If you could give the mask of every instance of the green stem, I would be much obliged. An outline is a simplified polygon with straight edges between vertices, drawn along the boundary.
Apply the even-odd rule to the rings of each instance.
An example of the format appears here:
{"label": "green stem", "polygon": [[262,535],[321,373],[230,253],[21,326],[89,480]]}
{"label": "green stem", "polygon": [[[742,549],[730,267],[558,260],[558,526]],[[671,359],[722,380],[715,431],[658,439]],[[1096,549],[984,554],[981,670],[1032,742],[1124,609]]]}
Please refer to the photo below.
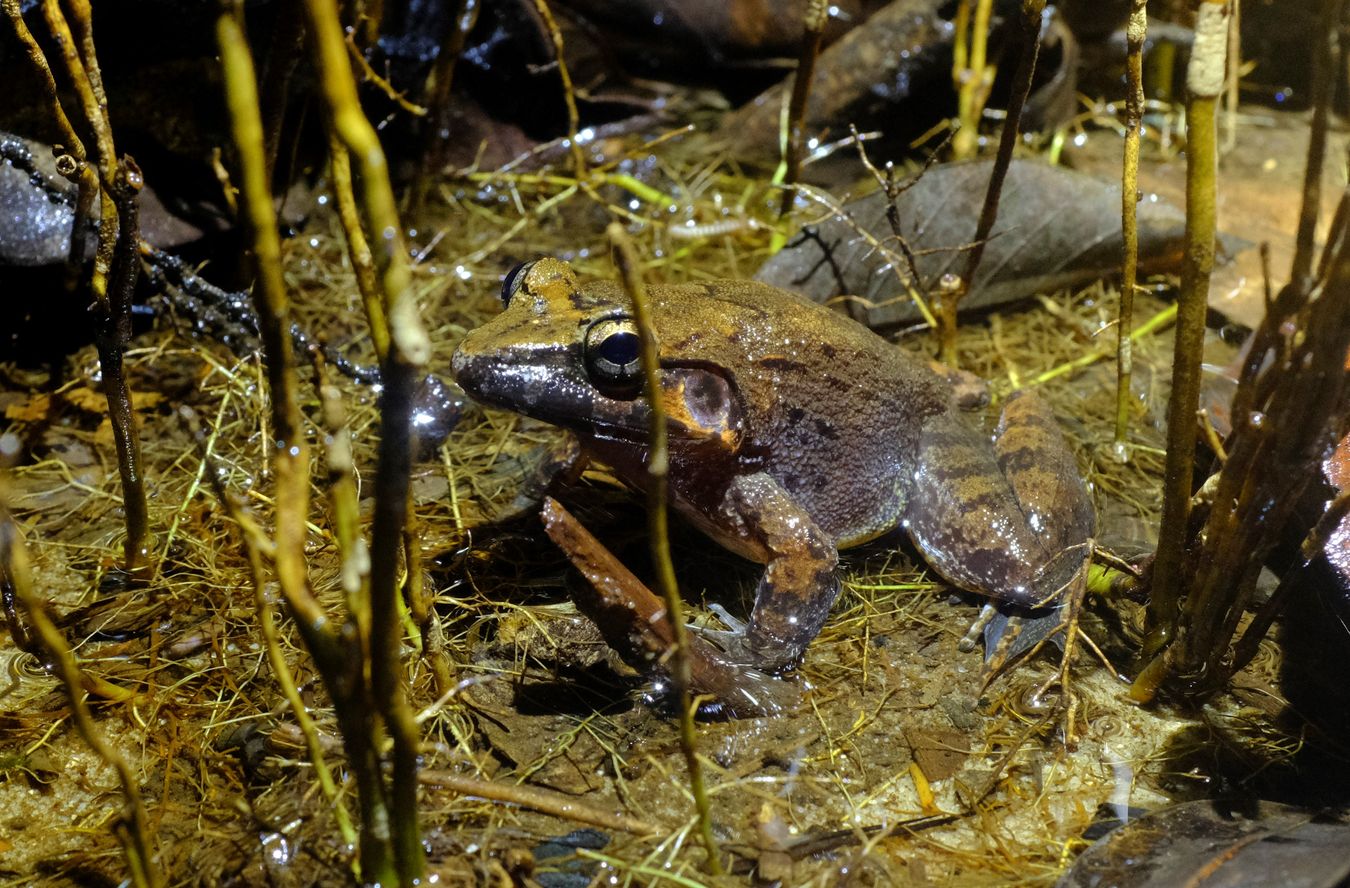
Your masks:
{"label": "green stem", "polygon": [[647,466],[649,481],[647,488],[650,541],[658,581],[667,609],[667,617],[675,638],[670,670],[679,705],[681,748],[685,758],[697,812],[700,834],[706,851],[709,871],[717,877],[723,874],[719,848],[712,831],[711,814],[701,762],[697,752],[697,732],[690,693],[691,673],[687,629],[669,547],[668,532],[668,441],[665,412],[659,381],[659,362],[650,309],[645,287],[637,270],[638,261],[630,240],[619,223],[611,223],[608,231],[624,287],[634,306],[634,320],[640,342],[640,357],[651,414],[651,422]]}
{"label": "green stem", "polygon": [[[1183,588],[1185,555],[1187,547],[1202,356],[1209,284],[1215,255],[1217,141],[1216,106],[1222,88],[1227,42],[1225,3],[1202,0],[1188,77],[1189,97],[1186,114],[1188,141],[1186,233],[1168,415],[1168,441],[1163,488],[1163,506],[1147,616],[1144,658],[1152,660],[1174,640]],[[1143,693],[1146,689],[1137,682],[1132,692]]]}

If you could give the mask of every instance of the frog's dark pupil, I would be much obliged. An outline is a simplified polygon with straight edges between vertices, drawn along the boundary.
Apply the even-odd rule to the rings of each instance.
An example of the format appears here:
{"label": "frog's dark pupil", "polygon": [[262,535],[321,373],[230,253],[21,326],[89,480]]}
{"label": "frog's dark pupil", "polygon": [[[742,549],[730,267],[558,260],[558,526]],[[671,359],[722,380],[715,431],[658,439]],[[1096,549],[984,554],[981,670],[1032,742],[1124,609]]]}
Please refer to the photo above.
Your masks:
{"label": "frog's dark pupil", "polygon": [[520,286],[528,269],[534,264],[533,260],[516,264],[504,278],[500,296],[504,307],[509,307],[510,301]]}
{"label": "frog's dark pupil", "polygon": [[617,367],[623,368],[637,359],[639,350],[639,338],[634,332],[626,331],[620,331],[610,335],[603,340],[598,351],[600,357]]}

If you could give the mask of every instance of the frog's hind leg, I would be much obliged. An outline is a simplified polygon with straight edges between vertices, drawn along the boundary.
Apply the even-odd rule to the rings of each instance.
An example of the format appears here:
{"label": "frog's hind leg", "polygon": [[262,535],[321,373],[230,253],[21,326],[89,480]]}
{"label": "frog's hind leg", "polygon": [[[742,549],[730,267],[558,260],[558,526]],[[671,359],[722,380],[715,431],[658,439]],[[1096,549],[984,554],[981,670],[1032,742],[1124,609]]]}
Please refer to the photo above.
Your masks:
{"label": "frog's hind leg", "polygon": [[[1095,510],[1076,461],[1046,401],[1025,390],[1008,397],[1001,414],[995,442],[998,461],[1030,523],[1034,525],[1050,558],[1039,569],[1035,585],[1044,601],[1056,603],[1056,613],[1040,620],[1040,625],[1023,625],[1021,635],[1010,642],[1010,660],[1060,632],[1061,653],[1058,671],[1037,692],[1038,696],[1058,681],[1063,708],[1063,729],[1066,743],[1075,743],[1076,703],[1070,691],[1070,666],[1078,637],[1079,618],[1086,593],[1095,532]],[[1038,633],[1045,636],[1038,641],[1033,638]]]}
{"label": "frog's hind leg", "polygon": [[[986,676],[996,676],[1007,664],[1065,627],[1065,652],[1057,678],[1064,684],[1095,522],[1092,505],[1074,459],[1045,403],[1033,395],[1013,395],[1005,404],[993,445],[963,417],[951,412],[930,419],[921,434],[911,496],[907,504],[905,525],[912,539],[937,572],[952,583],[992,598],[999,611],[1053,609],[1033,616],[1033,621],[1002,632],[994,644],[986,634]],[[1008,620],[995,617],[994,625],[1007,629]]]}
{"label": "frog's hind leg", "polygon": [[1032,607],[1043,599],[1033,585],[1039,566],[1048,560],[1049,554],[1017,500],[1014,488],[1002,472],[994,447],[961,416],[951,412],[929,419],[921,433],[910,496],[906,504],[904,525],[911,539],[937,573],[957,587],[977,592],[997,601]]}
{"label": "frog's hind leg", "polygon": [[930,418],[921,433],[904,525],[930,565],[949,582],[1000,602],[1033,609],[1057,601],[1086,560],[1095,522],[1091,502],[1072,456],[1045,402],[1031,394],[1014,395],[1007,400],[993,444],[964,417],[952,411]]}
{"label": "frog's hind leg", "polygon": [[1050,558],[1044,565],[1043,586],[1048,593],[1067,584],[1091,553],[1088,541],[1095,535],[1095,509],[1074,455],[1067,443],[1048,404],[1033,392],[1026,390],[1012,393],[1005,402],[996,432],[994,446],[1002,473],[1012,487],[1017,501]]}

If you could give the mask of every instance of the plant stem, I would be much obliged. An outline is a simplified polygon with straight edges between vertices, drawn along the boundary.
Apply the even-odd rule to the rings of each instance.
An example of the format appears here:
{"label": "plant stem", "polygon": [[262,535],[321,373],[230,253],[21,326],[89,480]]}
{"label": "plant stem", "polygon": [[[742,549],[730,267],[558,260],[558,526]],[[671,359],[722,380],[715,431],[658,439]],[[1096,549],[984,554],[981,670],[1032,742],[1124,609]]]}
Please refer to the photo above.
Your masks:
{"label": "plant stem", "polygon": [[638,272],[638,261],[631,242],[617,221],[607,228],[624,288],[633,304],[634,323],[640,338],[640,358],[651,415],[647,463],[649,481],[647,488],[650,543],[658,581],[675,639],[671,657],[671,675],[679,706],[681,747],[689,771],[691,791],[695,802],[700,833],[706,852],[709,871],[714,875],[723,875],[719,848],[712,831],[711,814],[701,762],[697,750],[697,731],[690,692],[691,670],[688,648],[689,638],[669,547],[668,532],[668,443],[665,408],[661,397],[659,361],[650,308],[644,284]]}
{"label": "plant stem", "polygon": [[[1202,355],[1208,292],[1215,251],[1216,107],[1223,86],[1227,43],[1227,6],[1225,0],[1201,0],[1188,76],[1187,127],[1187,209],[1185,243],[1168,414],[1168,436],[1159,542],[1155,558],[1143,653],[1146,659],[1158,656],[1174,639],[1182,591],[1183,563],[1187,547]],[[1130,693],[1137,699],[1151,699],[1151,690],[1137,680]],[[1149,676],[1158,675],[1157,669],[1148,669]]]}
{"label": "plant stem", "polygon": [[577,179],[585,179],[587,167],[584,153],[578,140],[579,116],[575,98],[575,90],[565,58],[565,49],[562,34],[546,0],[534,0],[534,4],[545,25],[554,47],[556,61],[564,95],[564,101],[568,119],[568,143],[573,165],[573,172]]}
{"label": "plant stem", "polygon": [[[979,125],[994,75],[993,67],[986,65],[989,26],[993,5],[992,0],[961,0],[956,16],[953,75],[958,95],[958,129],[952,141],[952,159],[961,160],[973,158],[978,151]],[[974,22],[971,26],[972,2]]]}
{"label": "plant stem", "polygon": [[1333,87],[1331,73],[1336,55],[1337,35],[1335,26],[1340,17],[1343,0],[1322,0],[1312,61],[1311,87],[1313,110],[1303,188],[1303,197],[1295,243],[1295,253],[1291,265],[1290,280],[1297,283],[1311,276],[1316,227],[1321,204],[1320,195],[1322,174],[1325,158],[1329,103],[1326,95]]}
{"label": "plant stem", "polygon": [[1117,398],[1114,439],[1118,455],[1124,456],[1131,410],[1132,346],[1133,307],[1138,271],[1138,231],[1137,208],[1140,197],[1138,185],[1138,169],[1144,93],[1143,84],[1143,49],[1146,36],[1147,18],[1145,0],[1133,0],[1127,31],[1127,73],[1126,130],[1123,153],[1122,184],[1122,215],[1123,251],[1122,278],[1118,316],[1117,375]]}
{"label": "plant stem", "polygon": [[806,114],[815,68],[828,18],[828,4],[823,0],[805,0],[807,9],[803,19],[804,30],[802,47],[794,74],[788,110],[788,132],[783,147],[784,176],[781,184],[785,186],[780,207],[780,216],[784,216],[790,210],[795,193],[794,186],[800,175],[802,145]]}
{"label": "plant stem", "polygon": [[362,202],[371,231],[389,337],[388,352],[381,364],[380,440],[371,536],[370,619],[370,686],[373,705],[377,706],[393,742],[389,791],[389,827],[398,878],[403,884],[415,884],[423,878],[425,865],[417,802],[418,729],[409,706],[399,653],[402,640],[399,570],[403,563],[400,551],[407,518],[411,464],[411,416],[414,393],[432,349],[411,293],[409,264],[384,151],[361,107],[335,0],[303,0],[315,64],[331,125],[355,162],[362,186]]}
{"label": "plant stem", "polygon": [[124,799],[122,822],[114,831],[122,842],[129,873],[129,882],[138,888],[157,888],[165,883],[151,851],[150,832],[137,777],[123,756],[99,732],[85,698],[85,678],[68,643],[46,610],[46,603],[33,588],[31,564],[17,527],[4,503],[0,501],[0,585],[9,587],[26,611],[35,634],[50,659],[70,701],[74,723],[83,740],[117,773]]}
{"label": "plant stem", "polygon": [[298,406],[287,295],[281,269],[280,245],[266,172],[264,140],[255,75],[244,27],[242,0],[234,0],[217,19],[217,35],[231,126],[240,168],[240,199],[247,231],[251,237],[256,274],[254,292],[272,402],[272,467],[276,491],[274,568],[282,594],[331,694],[357,788],[361,815],[360,867],[363,879],[369,883],[398,884],[399,875],[389,844],[389,806],[382,783],[377,752],[378,735],[364,681],[362,663],[350,660],[332,632],[330,619],[309,591],[304,549],[309,499],[309,455]]}
{"label": "plant stem", "polygon": [[[1020,133],[1020,120],[1030,89],[1039,49],[1039,33],[1046,0],[1022,0],[1022,37],[1019,59],[1006,116],[980,216],[959,288],[953,293],[943,297],[941,308],[941,360],[952,368],[957,367],[956,342],[957,315],[960,299],[970,290],[982,259],[985,246],[996,222],[1002,188],[1011,163],[1013,150]],[[983,50],[981,46],[977,63],[982,64]],[[977,15],[977,30],[980,25]]]}
{"label": "plant stem", "polygon": [[[92,10],[87,0],[67,0],[75,27],[74,33],[56,0],[44,0],[43,11],[53,38],[61,50],[66,69],[95,140],[98,176],[84,162],[84,148],[76,138],[72,146],[76,162],[70,173],[78,176],[80,188],[71,242],[71,273],[83,263],[84,216],[101,194],[98,243],[89,284],[98,314],[97,340],[103,384],[113,430],[122,487],[127,536],[124,549],[124,568],[131,573],[144,565],[148,551],[148,502],[141,470],[140,447],[122,357],[130,336],[130,297],[139,269],[136,193],[140,186],[140,172],[129,158],[118,164],[92,33]],[[57,103],[56,108],[64,130],[71,127]],[[39,67],[46,82],[52,76],[44,61]],[[109,297],[110,277],[113,291]]]}

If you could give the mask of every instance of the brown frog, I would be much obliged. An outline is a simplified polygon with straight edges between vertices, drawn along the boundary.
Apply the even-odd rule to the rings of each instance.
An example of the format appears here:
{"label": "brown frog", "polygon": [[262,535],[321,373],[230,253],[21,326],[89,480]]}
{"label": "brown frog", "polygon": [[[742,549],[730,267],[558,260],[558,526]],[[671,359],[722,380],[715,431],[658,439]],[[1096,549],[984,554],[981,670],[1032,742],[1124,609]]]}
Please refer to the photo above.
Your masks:
{"label": "brown frog", "polygon": [[[677,510],[726,548],[766,565],[737,653],[755,667],[775,673],[795,667],[822,626],[839,591],[838,552],[902,526],[936,572],[952,584],[1027,609],[1051,603],[1083,564],[1094,522],[1091,504],[1074,461],[1044,402],[1028,394],[1008,400],[993,440],[960,410],[951,384],[925,364],[847,317],[792,293],[751,281],[717,281],[651,287],[650,294],[660,361],[660,393],[669,419],[670,495]],[[584,448],[635,486],[644,485],[649,417],[630,302],[620,285],[604,281],[581,284],[565,261],[543,258],[518,269],[503,284],[504,313],[468,335],[452,357],[455,379],[475,399],[568,428]]]}

